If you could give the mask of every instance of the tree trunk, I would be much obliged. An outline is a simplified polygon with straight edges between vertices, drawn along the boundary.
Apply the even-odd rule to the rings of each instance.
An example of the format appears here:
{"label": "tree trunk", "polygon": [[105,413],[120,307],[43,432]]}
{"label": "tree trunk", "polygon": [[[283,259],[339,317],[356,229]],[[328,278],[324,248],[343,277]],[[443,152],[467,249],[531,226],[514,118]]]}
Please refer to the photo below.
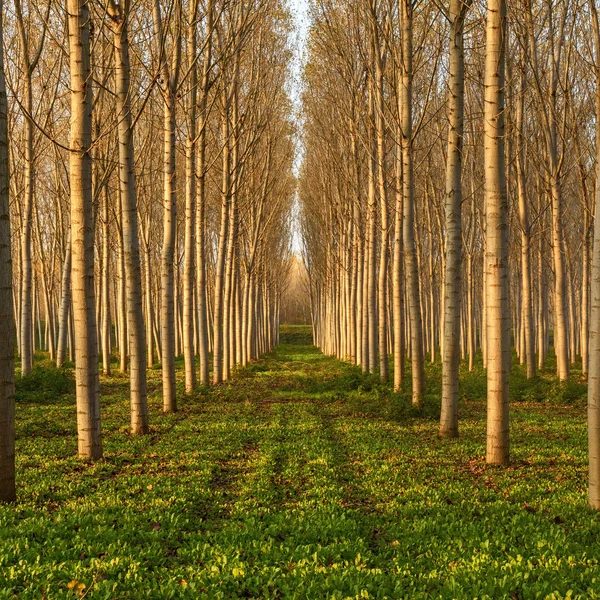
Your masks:
{"label": "tree trunk", "polygon": [[[30,374],[33,363],[33,320],[32,265],[31,251],[33,200],[34,196],[33,141],[33,124],[30,118],[26,117],[24,124],[25,128],[24,155],[25,160],[24,179],[24,205],[22,214],[21,257],[22,264],[21,273],[21,310],[20,329],[21,351],[21,373],[23,377]],[[26,69],[27,73],[24,81],[25,87],[25,107],[27,114],[31,115],[33,111],[31,72],[27,64]],[[26,54],[29,48],[25,47],[21,51]]]}
{"label": "tree trunk", "polygon": [[446,175],[446,247],[444,345],[442,373],[442,396],[440,426],[440,435],[447,437],[458,437],[458,405],[459,393],[458,378],[460,358],[460,320],[462,285],[462,186],[461,182],[464,121],[464,17],[468,5],[461,0],[451,0],[450,6],[449,85],[448,108],[449,124]]}
{"label": "tree trunk", "polygon": [[66,354],[69,326],[69,316],[71,301],[71,259],[72,255],[71,248],[71,229],[68,230],[65,254],[63,265],[61,283],[61,294],[59,310],[59,329],[56,364],[59,368],[63,366],[66,358]]}
{"label": "tree trunk", "polygon": [[71,102],[70,153],[71,237],[72,255],[72,286],[74,333],[77,342],[75,350],[76,393],[78,436],[78,450],[81,457],[94,460],[102,457],[102,443],[100,421],[98,354],[95,311],[94,266],[94,227],[92,197],[91,133],[92,127],[92,93],[90,63],[90,16],[88,3],[83,0],[67,0]]}
{"label": "tree trunk", "polygon": [[222,166],[221,213],[214,291],[214,318],[213,383],[218,384],[223,381],[223,312],[225,273],[225,261],[227,245],[230,207],[230,172],[229,107],[226,89],[223,93],[222,137],[223,141]]}
{"label": "tree trunk", "polygon": [[163,219],[164,223],[163,238],[163,246],[161,260],[161,339],[163,390],[163,412],[173,412],[177,411],[176,392],[175,359],[175,319],[174,296],[174,271],[176,220],[175,173],[175,99],[170,90],[166,93],[164,108],[164,162],[163,166],[164,206]]}
{"label": "tree trunk", "polygon": [[375,373],[377,364],[377,287],[376,283],[377,279],[376,254],[377,243],[376,226],[376,211],[375,164],[377,148],[374,127],[375,114],[373,92],[372,87],[369,92],[369,148],[370,152],[368,158],[369,163],[368,178],[368,223],[367,227],[368,245],[368,297],[367,303],[368,327],[368,364],[370,373]]}
{"label": "tree trunk", "polygon": [[[15,405],[14,344],[16,336],[13,303],[11,241],[11,232],[9,212],[9,170],[8,125],[7,120],[8,114],[7,97],[5,83],[3,56],[0,52],[0,502],[11,502],[16,500],[15,475]],[[4,49],[3,36],[3,2],[0,2],[0,47]]]}
{"label": "tree trunk", "polygon": [[186,393],[191,393],[196,386],[196,378],[194,344],[194,241],[196,186],[195,160],[196,156],[196,117],[197,79],[196,56],[197,50],[196,21],[198,0],[191,0],[189,8],[188,33],[188,58],[189,86],[187,108],[186,171],[185,228],[183,290],[183,346],[185,377],[185,387]]}
{"label": "tree trunk", "polygon": [[525,169],[524,124],[524,100],[526,83],[524,69],[524,63],[521,68],[520,88],[517,100],[516,125],[517,141],[517,158],[516,162],[517,172],[518,202],[519,217],[521,232],[521,267],[522,289],[522,327],[524,334],[525,357],[527,368],[527,378],[535,376],[536,366],[534,330],[533,323],[533,305],[531,267],[531,237],[526,190]]}
{"label": "tree trunk", "polygon": [[592,253],[591,288],[590,298],[591,304],[589,343],[588,407],[589,480],[588,500],[591,508],[600,509],[600,27],[595,0],[590,0],[589,4],[592,12],[595,44],[596,95],[596,168],[595,207],[594,239]]}
{"label": "tree trunk", "polygon": [[394,233],[393,280],[393,301],[394,375],[394,391],[401,391],[404,378],[404,326],[403,285],[404,275],[402,250],[403,240],[403,204],[402,181],[402,155],[399,145],[397,149],[395,170],[396,178],[396,187]]}
{"label": "tree trunk", "polygon": [[208,326],[206,276],[205,223],[206,191],[206,130],[208,118],[207,111],[207,100],[209,89],[209,75],[212,59],[213,6],[215,0],[208,0],[206,12],[207,21],[205,47],[199,103],[199,129],[197,145],[198,149],[198,195],[196,213],[196,276],[198,313],[199,363],[199,374],[200,384],[209,385],[209,351]]}
{"label": "tree trunk", "polygon": [[102,287],[102,353],[103,371],[105,375],[110,376],[111,372],[110,360],[111,358],[111,331],[110,308],[110,256],[109,245],[110,241],[109,232],[109,198],[108,187],[104,185],[103,196],[103,205],[102,220],[103,234]]}
{"label": "tree trunk", "polygon": [[[115,65],[117,112],[119,116],[118,128],[119,148],[119,173],[124,261],[125,261],[127,324],[128,348],[130,359],[130,380],[131,434],[144,434],[149,432],[148,421],[146,372],[147,365],[145,331],[143,317],[143,306],[135,176],[133,136],[130,97],[131,92],[128,30],[129,2],[124,2],[117,26],[114,31]],[[122,348],[120,352],[125,353],[126,348]]]}
{"label": "tree trunk", "polygon": [[383,73],[383,68],[378,30],[378,25],[374,23],[374,46],[373,50],[375,57],[375,96],[376,112],[375,116],[377,147],[377,179],[379,192],[381,237],[378,283],[378,333],[379,367],[380,380],[385,383],[388,379],[388,359],[387,350],[388,346],[387,329],[387,286],[388,264],[388,217],[387,194],[385,164],[386,158],[385,135],[385,112]]}
{"label": "tree trunk", "polygon": [[[125,253],[122,218],[119,215],[117,221],[119,244],[118,267],[118,296],[117,305],[118,327],[119,365],[119,370],[124,375],[127,371],[128,353],[127,334],[127,314],[126,299],[127,293],[126,289],[125,258]],[[118,209],[120,215],[122,212],[123,201],[121,191],[119,188],[118,197]]]}
{"label": "tree trunk", "polygon": [[486,30],[485,97],[484,129],[485,133],[484,161],[485,165],[486,244],[487,352],[487,444],[486,461],[491,464],[507,464],[509,460],[509,411],[508,378],[510,363],[510,316],[508,298],[508,210],[505,175],[504,130],[505,47],[506,39],[506,9],[505,0],[488,0],[488,10]]}
{"label": "tree trunk", "polygon": [[424,392],[424,366],[422,336],[422,320],[420,303],[418,261],[415,240],[413,149],[412,112],[412,80],[413,76],[412,55],[412,0],[401,0],[401,12],[402,56],[399,99],[402,140],[403,170],[404,247],[406,271],[408,280],[408,298],[410,318],[412,374],[412,401],[414,405],[421,406]]}
{"label": "tree trunk", "polygon": [[582,274],[581,322],[580,333],[581,352],[582,362],[582,373],[587,375],[589,360],[589,310],[590,262],[590,247],[589,249],[590,227],[589,210],[586,202],[584,209],[584,230],[583,251]]}

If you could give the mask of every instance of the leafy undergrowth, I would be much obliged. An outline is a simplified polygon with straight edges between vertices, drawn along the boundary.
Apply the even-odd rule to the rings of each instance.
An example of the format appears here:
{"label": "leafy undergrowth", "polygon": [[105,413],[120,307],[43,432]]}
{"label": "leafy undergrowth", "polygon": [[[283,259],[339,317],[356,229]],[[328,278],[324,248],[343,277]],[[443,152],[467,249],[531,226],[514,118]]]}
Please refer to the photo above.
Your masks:
{"label": "leafy undergrowth", "polygon": [[133,437],[128,434],[127,380],[122,376],[102,380],[102,410],[106,458],[89,467],[76,458],[76,432],[72,374],[47,367],[19,383],[17,459],[20,502],[0,509],[0,598],[318,598],[600,598],[600,519],[586,507],[585,389],[577,375],[558,388],[549,372],[543,372],[535,382],[526,382],[520,366],[513,369],[512,382],[517,393],[511,406],[512,465],[508,468],[492,468],[485,465],[485,378],[479,364],[473,373],[461,372],[461,436],[457,441],[437,438],[440,365],[428,365],[428,389],[424,409],[412,409],[407,393],[395,394],[358,369],[323,356],[310,345],[308,330],[295,328],[283,332],[283,344],[263,360],[238,373],[232,382],[190,397],[180,396],[180,413],[161,416],[160,370],[150,371],[151,436]]}

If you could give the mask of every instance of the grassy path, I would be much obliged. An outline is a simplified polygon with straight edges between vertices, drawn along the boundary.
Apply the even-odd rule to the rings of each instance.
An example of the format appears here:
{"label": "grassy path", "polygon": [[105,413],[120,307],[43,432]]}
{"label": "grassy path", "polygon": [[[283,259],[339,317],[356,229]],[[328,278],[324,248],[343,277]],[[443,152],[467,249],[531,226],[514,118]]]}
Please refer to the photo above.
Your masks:
{"label": "grassy path", "polygon": [[323,356],[310,343],[305,330],[295,329],[283,334],[284,343],[265,359],[238,373],[232,382],[182,401],[182,410],[176,415],[160,416],[160,371],[151,371],[152,435],[133,439],[127,432],[127,380],[117,377],[102,382],[106,459],[88,468],[76,460],[75,412],[70,377],[47,369],[37,371],[31,383],[20,385],[18,412],[18,467],[20,474],[20,503],[0,510],[0,598],[213,598],[600,598],[600,520],[585,507],[585,410],[582,401],[520,401],[512,407],[513,465],[507,469],[490,468],[484,464],[485,414],[481,394],[481,373],[464,377],[460,440],[442,440],[437,437],[436,368],[429,371],[430,392],[425,410],[416,414],[404,400],[350,366]]}

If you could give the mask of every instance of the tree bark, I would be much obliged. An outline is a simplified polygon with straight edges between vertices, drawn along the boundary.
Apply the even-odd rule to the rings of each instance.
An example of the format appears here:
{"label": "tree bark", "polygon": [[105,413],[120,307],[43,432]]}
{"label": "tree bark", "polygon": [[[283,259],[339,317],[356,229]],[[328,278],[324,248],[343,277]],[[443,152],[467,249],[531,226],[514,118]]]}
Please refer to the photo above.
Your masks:
{"label": "tree bark", "polygon": [[[148,419],[146,370],[147,366],[145,331],[143,317],[143,304],[138,226],[133,137],[130,98],[131,94],[128,28],[129,14],[129,1],[124,0],[119,11],[113,14],[115,59],[116,103],[118,116],[119,160],[119,174],[123,244],[123,250],[125,265],[128,349],[130,360],[130,378],[131,434],[144,434],[149,432]],[[125,353],[125,347],[120,352]]]}
{"label": "tree bark", "polygon": [[188,32],[188,58],[189,86],[186,110],[187,114],[186,161],[185,232],[184,249],[183,298],[183,346],[185,377],[185,387],[186,393],[191,393],[196,386],[195,354],[194,349],[194,246],[196,199],[196,113],[197,91],[197,77],[196,56],[197,50],[196,21],[198,4],[197,0],[191,0],[189,7]]}
{"label": "tree bark", "polygon": [[71,103],[70,154],[71,231],[72,261],[72,285],[74,332],[77,342],[75,350],[76,370],[76,394],[79,456],[94,460],[102,457],[102,443],[100,421],[98,354],[95,308],[94,267],[94,226],[92,200],[91,132],[92,128],[92,93],[90,63],[90,16],[88,3],[84,0],[67,0]]}
{"label": "tree bark", "polygon": [[588,407],[589,484],[588,493],[588,501],[591,508],[600,509],[600,27],[595,0],[590,0],[589,4],[592,12],[595,47],[596,105],[596,174],[594,240],[592,252],[591,289],[590,295],[591,305],[589,341]]}
{"label": "tree bark", "polygon": [[445,437],[458,437],[458,407],[459,391],[458,378],[460,358],[460,325],[462,282],[462,184],[461,180],[464,121],[464,19],[468,5],[461,0],[451,0],[450,7],[449,84],[448,107],[449,124],[448,137],[448,149],[446,171],[446,237],[444,347],[442,373],[442,396],[440,426],[440,434]]}
{"label": "tree bark", "polygon": [[401,0],[401,18],[402,56],[399,94],[402,141],[403,169],[404,249],[406,270],[408,281],[408,299],[410,319],[412,374],[412,403],[418,406],[422,405],[424,390],[424,363],[422,339],[422,322],[419,287],[418,259],[415,242],[414,185],[412,106],[413,59],[412,54],[412,17],[413,9],[412,0]]}
{"label": "tree bark", "polygon": [[504,130],[505,49],[506,39],[506,9],[505,0],[488,0],[488,9],[486,31],[485,94],[484,130],[485,134],[484,162],[485,168],[486,233],[487,237],[486,250],[487,346],[487,444],[486,461],[491,464],[509,464],[509,411],[508,378],[510,363],[510,316],[508,300],[508,210],[505,175]]}
{"label": "tree bark", "polygon": [[161,311],[160,315],[161,339],[161,356],[163,380],[163,412],[175,412],[177,408],[176,396],[175,361],[174,268],[176,215],[175,186],[175,113],[174,98],[170,92],[165,100],[164,113],[164,164],[163,218],[164,222],[163,233],[163,246],[161,258]]}
{"label": "tree bark", "polygon": [[110,253],[109,246],[110,242],[109,231],[109,195],[107,186],[105,186],[103,192],[102,222],[103,234],[102,285],[102,353],[103,371],[105,375],[110,376],[111,372],[111,367],[110,363],[111,355],[111,331],[110,308]]}
{"label": "tree bark", "polygon": [[[404,378],[404,320],[403,316],[404,308],[403,282],[404,278],[403,259],[403,227],[402,154],[399,144],[396,150],[396,163],[395,167],[396,183],[394,230],[393,282],[393,307],[394,369],[394,391],[401,391]],[[402,140],[399,132],[398,132],[398,141]]]}
{"label": "tree bark", "polygon": [[[213,323],[214,333],[213,368],[213,384],[220,384],[223,380],[223,341],[224,333],[223,329],[225,262],[228,234],[231,190],[230,189],[230,155],[229,100],[225,87],[223,94],[222,137],[223,141],[222,160],[222,178],[220,228],[218,241],[217,262],[215,269],[214,300],[214,319]],[[222,83],[226,87],[226,82]]]}
{"label": "tree bark", "polygon": [[205,224],[206,190],[206,129],[208,120],[207,109],[207,103],[209,88],[209,77],[212,59],[213,12],[214,0],[208,0],[206,17],[207,21],[205,46],[199,102],[199,128],[197,145],[198,149],[198,194],[196,212],[196,279],[197,295],[199,355],[199,379],[201,384],[209,385],[209,350],[208,327],[206,273]]}
{"label": "tree bark", "polygon": [[[15,471],[15,389],[14,356],[15,326],[13,300],[11,242],[11,233],[9,209],[9,161],[8,138],[8,108],[5,82],[3,53],[0,53],[0,502],[11,502],[16,500]],[[3,36],[3,2],[0,2],[0,47],[4,49]]]}
{"label": "tree bark", "polygon": [[524,334],[525,359],[528,378],[532,378],[536,373],[535,343],[533,323],[533,305],[531,265],[531,230],[526,189],[525,168],[524,125],[524,99],[526,86],[524,69],[526,65],[522,62],[520,80],[520,88],[517,100],[516,123],[517,141],[516,139],[517,158],[516,162],[517,174],[518,207],[521,232],[521,267],[522,289],[522,327]]}

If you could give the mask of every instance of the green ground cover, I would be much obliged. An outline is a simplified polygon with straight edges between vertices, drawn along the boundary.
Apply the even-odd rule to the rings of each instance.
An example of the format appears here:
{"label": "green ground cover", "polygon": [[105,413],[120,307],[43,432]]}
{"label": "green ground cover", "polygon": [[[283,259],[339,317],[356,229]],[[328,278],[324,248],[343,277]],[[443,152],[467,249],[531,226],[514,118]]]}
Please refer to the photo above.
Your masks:
{"label": "green ground cover", "polygon": [[586,451],[585,386],[576,372],[567,384],[557,385],[549,372],[528,383],[520,367],[513,368],[511,416],[512,465],[505,469],[485,465],[485,378],[481,368],[461,374],[461,437],[457,440],[438,439],[440,365],[428,365],[426,402],[422,411],[411,408],[408,394],[395,394],[355,368],[324,356],[310,345],[310,332],[302,327],[284,329],[281,345],[271,355],[241,371],[228,384],[181,399],[179,414],[161,415],[160,369],[150,370],[151,436],[133,437],[128,434],[127,378],[119,376],[102,379],[102,413],[106,458],[89,467],[77,459],[73,375],[44,365],[17,386],[19,503],[0,509],[0,598],[325,598],[600,598],[600,518],[586,507]]}

